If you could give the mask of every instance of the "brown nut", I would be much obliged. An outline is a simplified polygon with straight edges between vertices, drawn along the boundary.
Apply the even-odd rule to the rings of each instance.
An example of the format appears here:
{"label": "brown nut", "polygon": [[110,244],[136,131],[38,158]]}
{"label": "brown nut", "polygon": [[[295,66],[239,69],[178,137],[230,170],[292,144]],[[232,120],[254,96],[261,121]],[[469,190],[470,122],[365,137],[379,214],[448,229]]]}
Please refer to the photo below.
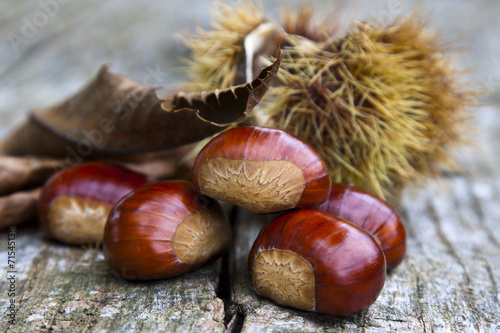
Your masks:
{"label": "brown nut", "polygon": [[146,175],[140,174],[115,164],[99,162],[89,162],[66,168],[54,174],[45,184],[42,190],[38,210],[38,216],[42,231],[48,237],[65,243],[72,244],[101,243],[107,217],[110,210],[123,196],[135,189],[154,180]]}
{"label": "brown nut", "polygon": [[284,131],[260,127],[238,127],[222,133],[208,143],[198,155],[193,168],[193,184],[202,193],[211,197],[237,205],[258,214],[276,212],[296,208],[304,208],[318,205],[326,200],[330,189],[331,181],[325,164],[317,152],[303,141]]}
{"label": "brown nut", "polygon": [[111,211],[105,228],[103,248],[106,262],[114,273],[126,279],[141,280],[148,280],[173,277],[195,269],[207,262],[219,258],[227,251],[231,236],[231,226],[217,201],[199,194],[188,181],[164,181],[145,186],[132,192],[115,205]]}
{"label": "brown nut", "polygon": [[290,212],[279,216],[262,229],[249,254],[248,265],[250,279],[257,293],[273,300],[279,304],[329,315],[349,315],[361,312],[375,302],[383,287],[386,275],[386,264],[384,255],[379,245],[373,237],[361,228],[327,213],[310,209],[304,209]]}

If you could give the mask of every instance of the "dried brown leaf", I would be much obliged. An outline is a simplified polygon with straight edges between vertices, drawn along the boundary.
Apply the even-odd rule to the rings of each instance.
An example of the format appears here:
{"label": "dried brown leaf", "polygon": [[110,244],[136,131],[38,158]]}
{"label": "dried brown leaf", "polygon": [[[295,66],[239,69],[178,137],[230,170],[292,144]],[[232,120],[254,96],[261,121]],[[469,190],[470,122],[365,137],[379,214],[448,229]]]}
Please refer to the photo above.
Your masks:
{"label": "dried brown leaf", "polygon": [[17,192],[16,193],[0,197],[0,229],[11,226],[16,225],[35,219],[37,211],[37,205],[39,200],[41,188],[38,188],[27,191]]}
{"label": "dried brown leaf", "polygon": [[46,158],[28,157],[0,156],[0,195],[3,195],[17,191],[29,189],[40,186],[54,173],[65,166],[64,161],[57,159]]}
{"label": "dried brown leaf", "polygon": [[226,89],[190,94],[178,93],[164,100],[158,98],[156,88],[139,85],[126,77],[110,73],[106,65],[102,67],[96,76],[85,88],[69,99],[56,106],[34,111],[27,122],[0,144],[0,148],[5,154],[14,155],[34,154],[39,155],[64,156],[70,151],[84,152],[118,154],[129,154],[164,150],[200,140],[221,131],[225,127],[238,123],[244,120],[249,112],[260,100],[267,90],[279,67],[281,58],[279,57],[273,64],[263,69],[257,78],[247,84],[235,86]]}

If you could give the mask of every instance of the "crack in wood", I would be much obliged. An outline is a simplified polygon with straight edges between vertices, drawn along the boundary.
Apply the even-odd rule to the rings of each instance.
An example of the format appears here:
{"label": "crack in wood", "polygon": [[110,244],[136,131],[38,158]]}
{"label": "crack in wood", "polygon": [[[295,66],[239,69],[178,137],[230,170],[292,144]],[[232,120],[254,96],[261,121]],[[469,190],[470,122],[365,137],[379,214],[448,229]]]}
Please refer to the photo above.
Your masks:
{"label": "crack in wood", "polygon": [[[227,253],[223,257],[219,277],[219,281],[216,292],[216,296],[224,302],[224,324],[226,333],[240,333],[242,328],[245,316],[243,311],[240,305],[232,301],[231,287],[232,288],[230,269],[231,257],[234,253],[234,243],[232,243]],[[232,227],[233,232],[232,239],[235,239],[234,231],[234,227],[237,222],[238,213],[238,209],[236,206],[232,206],[228,217]]]}

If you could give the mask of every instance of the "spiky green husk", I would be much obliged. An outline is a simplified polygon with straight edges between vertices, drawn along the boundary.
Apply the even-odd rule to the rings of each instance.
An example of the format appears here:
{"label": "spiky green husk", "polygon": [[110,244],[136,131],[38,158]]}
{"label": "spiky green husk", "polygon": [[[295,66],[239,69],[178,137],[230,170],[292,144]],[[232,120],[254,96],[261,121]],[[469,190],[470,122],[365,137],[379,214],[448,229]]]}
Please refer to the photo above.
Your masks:
{"label": "spiky green husk", "polygon": [[444,47],[437,42],[437,36],[428,33],[424,22],[415,15],[407,19],[399,19],[387,26],[374,23],[360,23],[343,38],[329,41],[310,51],[300,46],[301,42],[290,36],[292,46],[284,50],[284,57],[280,71],[281,87],[272,88],[266,95],[256,116],[257,125],[284,129],[310,143],[323,157],[335,182],[352,183],[383,197],[394,190],[439,173],[439,165],[446,164],[453,166],[450,149],[464,142],[462,131],[468,117],[465,108],[473,95],[472,91],[464,90],[459,84],[459,74],[451,65],[450,59],[443,56]]}
{"label": "spiky green husk", "polygon": [[242,61],[245,56],[243,45],[244,38],[259,25],[266,21],[262,10],[255,6],[251,0],[245,0],[234,5],[230,5],[221,1],[218,4],[218,10],[212,14],[213,19],[210,29],[206,30],[198,28],[196,33],[187,35],[184,41],[193,53],[185,71],[191,80],[183,85],[183,89],[187,91],[202,91],[228,87],[245,82],[242,70],[243,66]]}
{"label": "spiky green husk", "polygon": [[[287,45],[284,49],[284,58],[278,75],[282,85],[270,89],[254,112],[253,124],[284,129],[310,143],[323,157],[335,182],[352,183],[382,197],[406,186],[440,174],[440,166],[456,167],[452,158],[453,148],[465,142],[462,133],[466,132],[468,116],[466,109],[475,93],[460,84],[460,73],[454,69],[443,45],[438,43],[437,35],[429,33],[426,23],[415,14],[407,19],[398,19],[386,26],[373,21],[358,24],[339,40],[334,37],[340,25],[331,15],[319,24],[315,24],[311,10],[306,6],[295,13],[287,9],[283,11],[282,25],[287,34]],[[192,60],[186,69],[191,79],[183,88],[190,91],[223,88],[243,81],[245,56],[243,44],[244,38],[260,24],[267,21],[266,15],[249,0],[244,0],[237,7],[221,3],[211,29],[189,36],[186,41],[192,52]]]}

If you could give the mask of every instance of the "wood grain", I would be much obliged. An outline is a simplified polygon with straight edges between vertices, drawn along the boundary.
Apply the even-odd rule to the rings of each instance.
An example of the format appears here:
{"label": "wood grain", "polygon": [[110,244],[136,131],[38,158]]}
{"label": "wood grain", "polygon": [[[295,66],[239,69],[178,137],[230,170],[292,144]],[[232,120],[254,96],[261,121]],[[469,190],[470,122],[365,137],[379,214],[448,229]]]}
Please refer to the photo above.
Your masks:
{"label": "wood grain", "polygon": [[[105,264],[101,250],[65,246],[45,241],[38,231],[24,229],[18,231],[16,240],[17,256],[16,306],[19,306],[16,316],[17,324],[11,325],[7,322],[5,304],[7,296],[3,287],[1,292],[2,306],[1,328],[10,332],[44,332],[50,330],[72,332],[110,332],[118,330],[150,332],[154,331],[179,332],[208,330],[212,332],[223,332],[224,306],[222,301],[216,297],[217,283],[220,261],[178,278],[151,282],[127,282],[112,275]],[[2,237],[2,250],[7,247]],[[6,252],[2,251],[2,258],[6,258]]]}

